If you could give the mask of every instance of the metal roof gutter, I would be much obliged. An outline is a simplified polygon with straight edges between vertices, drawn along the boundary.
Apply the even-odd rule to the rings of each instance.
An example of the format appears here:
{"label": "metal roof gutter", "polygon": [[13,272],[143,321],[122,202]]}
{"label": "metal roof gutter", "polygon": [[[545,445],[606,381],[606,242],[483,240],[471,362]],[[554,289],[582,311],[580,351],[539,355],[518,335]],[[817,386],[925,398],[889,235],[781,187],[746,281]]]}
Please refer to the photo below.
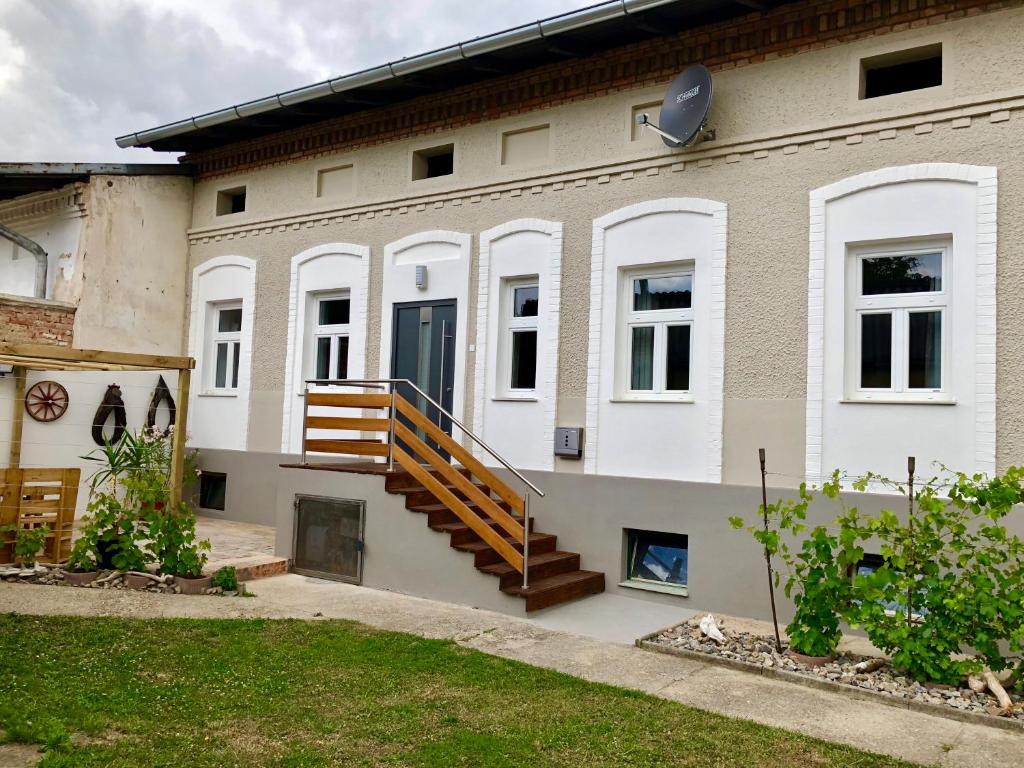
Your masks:
{"label": "metal roof gutter", "polygon": [[457,61],[510,48],[522,44],[623,17],[657,7],[676,3],[680,0],[610,0],[595,5],[418,55],[310,85],[150,129],[115,138],[120,148],[143,146],[161,140],[306,102],[368,85],[396,79]]}

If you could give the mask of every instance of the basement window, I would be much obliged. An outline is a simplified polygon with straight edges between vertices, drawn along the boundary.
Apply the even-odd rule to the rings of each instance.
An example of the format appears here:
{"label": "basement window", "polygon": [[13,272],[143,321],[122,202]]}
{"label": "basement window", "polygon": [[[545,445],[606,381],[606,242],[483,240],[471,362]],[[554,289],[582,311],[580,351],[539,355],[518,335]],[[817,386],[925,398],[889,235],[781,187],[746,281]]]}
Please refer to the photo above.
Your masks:
{"label": "basement window", "polygon": [[226,496],[226,473],[203,472],[200,476],[199,506],[204,509],[224,511]]}
{"label": "basement window", "polygon": [[683,534],[626,529],[626,578],[620,586],[686,595],[688,575],[688,536]]}
{"label": "basement window", "polygon": [[454,144],[448,144],[420,150],[413,153],[412,180],[418,180],[447,176],[454,174]]}
{"label": "basement window", "polygon": [[942,47],[940,43],[916,48],[889,53],[863,59],[861,63],[861,99],[869,99],[901,93],[942,86]]}
{"label": "basement window", "polygon": [[218,191],[217,195],[216,210],[216,215],[221,216],[244,212],[246,209],[246,186],[237,187]]}

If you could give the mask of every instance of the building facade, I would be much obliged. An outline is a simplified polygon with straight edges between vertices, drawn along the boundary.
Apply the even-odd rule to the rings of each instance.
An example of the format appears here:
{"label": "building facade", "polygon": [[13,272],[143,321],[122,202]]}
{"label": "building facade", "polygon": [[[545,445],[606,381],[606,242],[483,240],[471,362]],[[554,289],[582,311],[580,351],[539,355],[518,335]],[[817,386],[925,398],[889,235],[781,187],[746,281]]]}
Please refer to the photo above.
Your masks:
{"label": "building facade", "polygon": [[[665,14],[637,40],[629,13],[578,25],[621,33],[622,45],[577,46],[560,62],[508,57],[505,73],[412,98],[390,99],[331,118],[328,112],[275,132],[213,140],[202,119],[125,137],[122,143],[185,150],[196,174],[189,243],[188,349],[199,361],[192,409],[195,441],[209,469],[227,474],[226,516],[283,525],[278,549],[291,555],[290,499],[300,481],[269,469],[300,452],[305,379],[388,379],[402,371],[404,350],[416,347],[425,377],[439,380],[454,414],[549,493],[535,512],[625,594],[760,615],[766,607],[750,594],[761,579],[756,549],[728,530],[727,516],[757,511],[758,448],[766,448],[770,483],[781,493],[839,470],[904,477],[908,455],[930,476],[940,465],[970,473],[1002,471],[1024,456],[1020,297],[1024,292],[1024,130],[1024,5],[1017,2],[849,2],[767,4],[758,12],[720,11],[713,16],[682,20],[682,3],[611,3],[600,8]],[[645,111],[655,123],[668,81],[693,62],[711,69],[714,87],[706,140],[675,150],[635,121]],[[684,551],[689,577],[653,591],[631,568],[635,547],[649,545]],[[582,458],[555,456],[558,427],[582,428]],[[225,137],[244,106],[207,119]],[[393,572],[378,584],[417,592],[416,579]],[[480,604],[484,599],[450,590],[434,594]]]}

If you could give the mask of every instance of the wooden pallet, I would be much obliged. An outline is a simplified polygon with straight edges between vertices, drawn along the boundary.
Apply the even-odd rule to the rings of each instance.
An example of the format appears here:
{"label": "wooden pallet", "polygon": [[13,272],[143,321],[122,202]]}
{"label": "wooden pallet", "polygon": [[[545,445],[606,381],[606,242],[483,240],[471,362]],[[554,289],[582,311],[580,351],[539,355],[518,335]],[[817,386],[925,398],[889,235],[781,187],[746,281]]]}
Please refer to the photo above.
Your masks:
{"label": "wooden pallet", "polygon": [[[63,562],[70,554],[81,470],[77,468],[32,468],[28,469],[0,469],[0,527],[13,526],[29,529],[45,526],[49,529],[45,547],[38,559],[42,562]],[[14,562],[14,533],[0,534],[0,563]]]}

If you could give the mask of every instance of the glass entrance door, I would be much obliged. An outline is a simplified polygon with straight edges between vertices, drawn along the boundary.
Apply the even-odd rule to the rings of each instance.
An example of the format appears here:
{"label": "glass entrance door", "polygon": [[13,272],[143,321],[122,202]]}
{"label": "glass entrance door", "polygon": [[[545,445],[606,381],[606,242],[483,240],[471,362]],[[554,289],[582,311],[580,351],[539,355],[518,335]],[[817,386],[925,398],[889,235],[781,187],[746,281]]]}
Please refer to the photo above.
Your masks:
{"label": "glass entrance door", "polygon": [[[456,300],[438,301],[395,305],[393,323],[392,377],[411,380],[450,413],[453,405],[454,373],[454,345],[456,314]],[[451,435],[452,423],[439,410],[407,385],[399,385],[398,391],[447,434]],[[399,416],[406,425],[446,458],[448,454],[404,418]]]}

